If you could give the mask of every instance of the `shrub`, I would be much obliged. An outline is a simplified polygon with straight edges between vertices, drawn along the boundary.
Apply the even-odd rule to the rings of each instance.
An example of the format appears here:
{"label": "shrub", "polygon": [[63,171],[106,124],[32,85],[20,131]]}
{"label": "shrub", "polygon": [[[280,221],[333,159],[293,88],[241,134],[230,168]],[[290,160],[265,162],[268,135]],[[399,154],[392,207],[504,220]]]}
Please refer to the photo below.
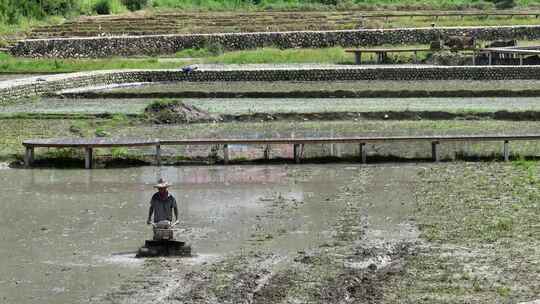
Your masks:
{"label": "shrub", "polygon": [[500,10],[506,9],[510,9],[515,7],[516,5],[515,0],[492,0],[490,1],[494,3],[496,9],[502,9]]}
{"label": "shrub", "polygon": [[122,3],[118,0],[99,0],[94,4],[93,9],[96,13],[102,15],[113,14],[122,12],[126,10]]}
{"label": "shrub", "polygon": [[147,0],[123,0],[123,3],[126,8],[131,11],[141,10],[147,6],[149,1]]}
{"label": "shrub", "polygon": [[111,148],[111,156],[114,158],[126,158],[128,155],[128,149],[123,147],[115,147]]}
{"label": "shrub", "polygon": [[20,22],[22,18],[35,18],[40,19],[47,16],[56,15],[62,15],[64,16],[71,15],[79,10],[79,1],[73,0],[30,0],[26,1],[12,0],[0,0],[0,22],[10,24],[16,24]]}
{"label": "shrub", "polygon": [[211,41],[206,43],[205,47],[202,48],[209,50],[208,51],[211,55],[216,56],[220,55],[224,53],[224,48],[222,44],[218,42],[214,41]]}
{"label": "shrub", "polygon": [[110,133],[107,131],[106,131],[104,127],[99,127],[97,128],[96,128],[95,132],[95,136],[98,137],[106,137],[110,136]]}
{"label": "shrub", "polygon": [[204,48],[188,48],[190,49],[185,49],[176,53],[175,52],[175,57],[180,58],[196,58],[207,57],[212,55],[208,49]]}
{"label": "shrub", "polygon": [[42,13],[45,15],[61,15],[66,16],[72,14],[79,9],[79,1],[73,0],[40,0],[39,2],[41,5]]}

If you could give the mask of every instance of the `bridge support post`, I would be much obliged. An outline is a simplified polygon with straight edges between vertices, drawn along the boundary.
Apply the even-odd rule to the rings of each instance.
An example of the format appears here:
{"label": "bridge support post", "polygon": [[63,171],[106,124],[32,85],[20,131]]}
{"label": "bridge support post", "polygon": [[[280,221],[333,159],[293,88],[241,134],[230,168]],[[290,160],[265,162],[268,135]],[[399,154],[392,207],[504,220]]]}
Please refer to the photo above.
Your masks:
{"label": "bridge support post", "polygon": [[505,139],[503,149],[504,161],[507,162],[509,161],[509,142],[510,141],[506,140]]}
{"label": "bridge support post", "polygon": [[270,158],[270,145],[266,145],[266,146],[264,150],[264,158],[267,162]]}
{"label": "bridge support post", "polygon": [[223,151],[224,163],[226,166],[229,162],[229,149],[228,144],[224,144],[223,147]]}
{"label": "bridge support post", "polygon": [[295,144],[293,145],[293,149],[294,159],[295,163],[299,164],[301,161],[300,148],[300,144]]}
{"label": "bridge support post", "polygon": [[93,165],[93,148],[91,147],[85,147],[85,169],[92,169]]}
{"label": "bridge support post", "polygon": [[364,143],[360,143],[359,146],[359,151],[361,159],[361,161],[364,165],[367,161],[367,153],[366,144]]}
{"label": "bridge support post", "polygon": [[432,141],[432,160],[436,162],[438,162],[440,161],[439,150],[439,143],[438,141],[434,141],[433,143]]}
{"label": "bridge support post", "polygon": [[158,146],[157,144],[155,148],[156,150],[156,162],[157,166],[161,166],[161,147],[158,143]]}
{"label": "bridge support post", "polygon": [[360,52],[354,52],[355,58],[355,64],[357,65],[361,65],[362,63],[361,57],[362,53]]}
{"label": "bridge support post", "polygon": [[34,147],[28,146],[26,146],[24,163],[25,161],[25,167],[28,168],[32,165],[34,158]]}

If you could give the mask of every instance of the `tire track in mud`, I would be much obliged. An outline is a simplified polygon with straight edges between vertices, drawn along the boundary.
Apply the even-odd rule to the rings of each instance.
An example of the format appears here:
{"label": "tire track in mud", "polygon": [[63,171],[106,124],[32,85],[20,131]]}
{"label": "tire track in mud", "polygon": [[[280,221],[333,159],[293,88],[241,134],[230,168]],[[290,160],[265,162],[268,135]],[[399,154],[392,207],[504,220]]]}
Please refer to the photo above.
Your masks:
{"label": "tire track in mud", "polygon": [[388,279],[399,275],[405,264],[405,258],[415,251],[416,231],[407,221],[410,209],[415,201],[412,185],[419,169],[413,166],[357,166],[351,179],[324,198],[324,203],[336,205],[338,214],[328,226],[329,237],[311,247],[284,253],[274,247],[292,232],[275,228],[286,225],[288,218],[301,216],[311,201],[301,202],[276,195],[266,212],[258,217],[257,231],[238,251],[204,263],[190,266],[179,260],[171,259],[152,260],[145,271],[157,271],[154,275],[127,284],[128,294],[109,294],[110,303],[186,303],[203,304],[226,303],[257,304],[282,303],[384,303]]}

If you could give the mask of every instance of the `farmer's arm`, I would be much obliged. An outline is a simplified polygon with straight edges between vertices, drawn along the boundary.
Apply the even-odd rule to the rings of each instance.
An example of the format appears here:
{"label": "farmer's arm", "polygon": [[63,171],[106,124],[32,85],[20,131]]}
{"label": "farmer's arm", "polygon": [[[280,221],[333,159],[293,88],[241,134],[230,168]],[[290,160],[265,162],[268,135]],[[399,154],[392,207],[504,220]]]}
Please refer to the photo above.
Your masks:
{"label": "farmer's arm", "polygon": [[149,208],[147,222],[147,224],[151,224],[151,218],[154,210],[153,209],[153,205],[151,204]]}
{"label": "farmer's arm", "polygon": [[174,199],[173,207],[173,211],[175,216],[175,218],[178,222],[179,218],[179,214],[177,206],[176,199]]}
{"label": "farmer's arm", "polygon": [[176,205],[173,209],[176,220],[179,220],[178,209]]}

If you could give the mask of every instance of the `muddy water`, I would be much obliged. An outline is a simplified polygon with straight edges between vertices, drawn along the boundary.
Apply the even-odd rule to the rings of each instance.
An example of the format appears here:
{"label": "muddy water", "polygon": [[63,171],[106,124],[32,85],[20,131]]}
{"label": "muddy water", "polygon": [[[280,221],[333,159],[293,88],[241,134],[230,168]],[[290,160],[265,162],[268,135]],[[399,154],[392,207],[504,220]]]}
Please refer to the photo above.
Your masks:
{"label": "muddy water", "polygon": [[[0,193],[0,236],[2,245],[0,249],[0,303],[74,303],[102,295],[145,272],[149,262],[133,259],[133,252],[151,233],[149,228],[144,224],[148,199],[153,192],[152,185],[159,176],[164,176],[175,185],[172,189],[180,203],[182,237],[190,242],[199,257],[222,256],[239,249],[243,243],[258,240],[258,216],[264,215],[269,206],[277,201],[285,201],[302,206],[301,211],[282,218],[282,226],[274,228],[276,234],[287,232],[287,236],[271,243],[270,250],[288,252],[324,243],[329,236],[328,223],[333,222],[338,205],[327,203],[325,199],[329,193],[336,193],[360,167],[328,166],[307,166],[297,167],[275,166],[231,167],[166,167],[159,169],[153,167],[113,170],[0,170],[0,182],[5,190]],[[186,265],[197,262],[196,258],[185,260]]]}

